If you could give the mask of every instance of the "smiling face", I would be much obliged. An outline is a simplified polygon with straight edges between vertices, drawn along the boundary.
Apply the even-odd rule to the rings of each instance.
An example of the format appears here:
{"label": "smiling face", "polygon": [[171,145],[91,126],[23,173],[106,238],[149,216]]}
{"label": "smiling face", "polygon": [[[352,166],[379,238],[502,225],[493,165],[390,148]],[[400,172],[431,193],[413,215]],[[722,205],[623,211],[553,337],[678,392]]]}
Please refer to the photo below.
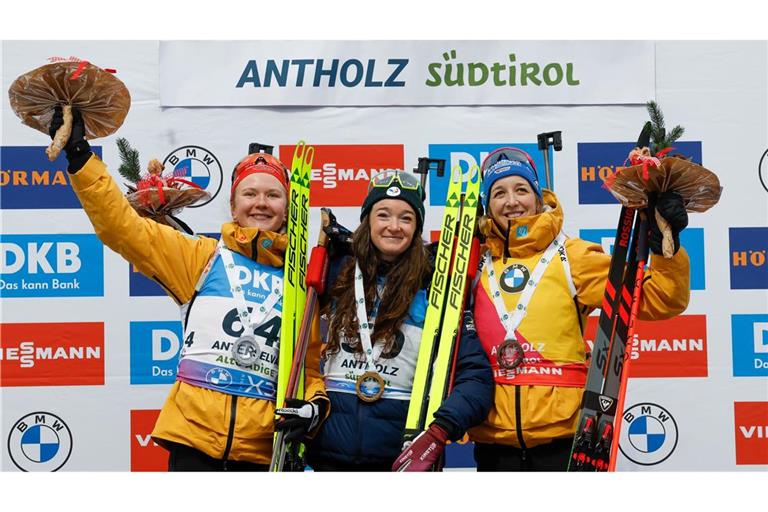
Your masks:
{"label": "smiling face", "polygon": [[537,201],[537,197],[530,184],[526,179],[520,176],[508,176],[495,182],[490,191],[488,204],[491,215],[497,222],[503,225],[514,219],[539,213],[539,205]]}
{"label": "smiling face", "polygon": [[417,219],[416,214],[409,204],[404,201],[396,199],[384,199],[375,203],[369,216],[369,222],[372,242],[378,250],[385,261],[394,261],[408,249],[414,236],[417,226]]}
{"label": "smiling face", "polygon": [[244,227],[254,227],[263,230],[278,232],[282,227],[286,219],[287,201],[287,193],[278,179],[268,174],[262,173],[255,173],[246,177],[238,184],[232,199],[231,210],[233,221]]}

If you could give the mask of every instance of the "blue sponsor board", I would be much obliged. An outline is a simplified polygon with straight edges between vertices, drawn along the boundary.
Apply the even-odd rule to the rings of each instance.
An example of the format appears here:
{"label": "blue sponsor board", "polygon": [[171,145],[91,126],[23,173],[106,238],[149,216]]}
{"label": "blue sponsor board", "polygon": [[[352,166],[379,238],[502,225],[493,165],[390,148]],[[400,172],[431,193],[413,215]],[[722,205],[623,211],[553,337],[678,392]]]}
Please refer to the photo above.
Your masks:
{"label": "blue sponsor board", "polygon": [[[167,294],[164,290],[158,283],[142,274],[131,264],[129,266],[129,296],[166,296]],[[202,233],[199,235],[217,239],[221,237],[220,233]]]}
{"label": "blue sponsor board", "polygon": [[[545,188],[544,167],[543,157],[536,143],[485,143],[481,144],[429,144],[429,158],[444,159],[446,163],[446,171],[444,177],[439,177],[435,174],[431,174],[428,179],[429,187],[429,205],[444,206],[450,178],[450,171],[455,165],[460,165],[464,176],[464,184],[469,178],[466,174],[473,165],[480,166],[489,153],[499,148],[511,146],[527,152],[533,159],[537,170],[541,187]],[[550,161],[552,161],[552,152],[550,148]],[[552,173],[554,174],[554,165]]]}
{"label": "blue sponsor board", "polygon": [[175,382],[183,334],[181,321],[136,321],[130,323],[130,384],[166,384]]}
{"label": "blue sponsor board", "polygon": [[730,227],[729,231],[730,265],[730,275],[731,289],[768,289],[768,265],[766,261],[768,249],[768,227]]}
{"label": "blue sponsor board", "polygon": [[732,328],[732,341],[733,377],[768,377],[768,314],[738,314],[731,316]]}
{"label": "blue sponsor board", "polygon": [[[1,146],[0,151],[0,209],[74,209],[82,207],[70,185],[67,170],[68,163],[63,152],[52,163],[46,156],[44,146]],[[92,146],[92,151],[101,158],[103,149],[99,146]]]}
{"label": "blue sponsor board", "polygon": [[40,234],[38,235],[0,235],[0,295],[4,298],[104,296],[104,247],[94,234],[76,234],[56,235]]}
{"label": "blue sponsor board", "polygon": [[[577,143],[578,159],[578,180],[579,204],[619,204],[607,189],[603,187],[604,180],[619,169],[629,165],[627,158],[629,153],[636,145],[632,142],[598,142],[594,143]],[[672,154],[682,154],[701,165],[702,159],[702,145],[700,141],[693,141],[689,142],[675,142]]]}
{"label": "blue sponsor board", "polygon": [[[689,256],[690,264],[690,282],[691,290],[704,290],[706,283],[705,261],[704,258],[704,232],[703,228],[686,228],[680,234],[680,242],[682,247],[684,247]],[[606,253],[612,254],[616,231],[608,229],[581,229],[579,235],[582,239],[600,244]],[[662,258],[664,256],[656,256],[651,253],[651,261],[656,257]]]}

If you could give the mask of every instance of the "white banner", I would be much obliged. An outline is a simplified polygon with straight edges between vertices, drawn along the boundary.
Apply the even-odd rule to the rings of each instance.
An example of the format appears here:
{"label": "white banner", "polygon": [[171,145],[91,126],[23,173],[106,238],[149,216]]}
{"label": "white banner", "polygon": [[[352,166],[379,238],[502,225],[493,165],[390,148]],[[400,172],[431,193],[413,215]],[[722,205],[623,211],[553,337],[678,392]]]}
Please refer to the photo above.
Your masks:
{"label": "white banner", "polygon": [[160,43],[160,102],[165,107],[198,106],[323,106],[578,104],[641,104],[655,97],[654,43],[645,41],[249,41],[169,41]]}

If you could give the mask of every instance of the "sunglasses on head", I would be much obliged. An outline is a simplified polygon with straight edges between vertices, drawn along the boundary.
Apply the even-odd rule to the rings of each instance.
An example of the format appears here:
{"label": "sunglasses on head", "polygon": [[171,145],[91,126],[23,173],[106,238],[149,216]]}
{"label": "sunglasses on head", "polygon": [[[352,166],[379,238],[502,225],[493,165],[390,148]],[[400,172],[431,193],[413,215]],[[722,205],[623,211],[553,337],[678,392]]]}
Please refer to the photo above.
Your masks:
{"label": "sunglasses on head", "polygon": [[387,188],[391,186],[396,179],[403,189],[412,190],[417,190],[421,188],[420,180],[415,175],[398,170],[385,170],[375,175],[370,181],[368,187],[368,192],[373,188]]}

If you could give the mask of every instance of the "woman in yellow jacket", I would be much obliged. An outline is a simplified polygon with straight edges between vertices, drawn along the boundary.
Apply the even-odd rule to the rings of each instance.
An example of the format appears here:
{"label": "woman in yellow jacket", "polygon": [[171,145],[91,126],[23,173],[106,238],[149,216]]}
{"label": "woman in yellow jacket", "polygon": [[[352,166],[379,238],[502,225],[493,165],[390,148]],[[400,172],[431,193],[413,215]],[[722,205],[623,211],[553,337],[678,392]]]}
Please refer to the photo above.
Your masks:
{"label": "woman in yellow jacket", "polygon": [[[275,391],[281,311],[284,252],[288,242],[285,232],[289,176],[286,168],[273,156],[257,152],[242,159],[235,168],[230,199],[232,221],[222,225],[220,241],[202,236],[190,236],[138,215],[123,196],[101,160],[92,153],[85,138],[82,118],[75,109],[72,134],[65,148],[71,183],[100,240],[136,267],[143,274],[159,283],[180,307],[184,332],[177,376],[152,433],[153,440],[170,451],[169,471],[267,470],[271,459],[275,412]],[[319,369],[320,344],[308,348],[306,363],[305,392],[307,399],[284,415],[294,438],[313,431],[328,412],[328,403]],[[52,135],[63,122],[59,108],[49,129]]]}
{"label": "woman in yellow jacket", "polygon": [[[563,471],[567,469],[587,372],[583,332],[589,312],[601,306],[610,260],[599,245],[563,235],[563,211],[554,193],[540,188],[532,159],[528,154],[515,148],[500,148],[489,155],[482,164],[483,180],[481,195],[486,212],[491,220],[486,237],[483,270],[473,287],[473,311],[478,335],[491,363],[495,381],[494,404],[486,421],[468,432],[475,445],[475,457],[479,471]],[[678,250],[672,259],[656,257],[646,275],[638,318],[649,320],[669,318],[684,311],[689,301],[689,259],[684,249],[680,249],[677,235],[688,223],[680,195],[668,194],[659,198],[658,208],[675,230]],[[510,321],[523,356],[520,366],[504,359],[509,353],[504,346]],[[660,233],[652,232],[650,243],[651,249],[660,251]],[[519,308],[527,313],[515,315]]]}

